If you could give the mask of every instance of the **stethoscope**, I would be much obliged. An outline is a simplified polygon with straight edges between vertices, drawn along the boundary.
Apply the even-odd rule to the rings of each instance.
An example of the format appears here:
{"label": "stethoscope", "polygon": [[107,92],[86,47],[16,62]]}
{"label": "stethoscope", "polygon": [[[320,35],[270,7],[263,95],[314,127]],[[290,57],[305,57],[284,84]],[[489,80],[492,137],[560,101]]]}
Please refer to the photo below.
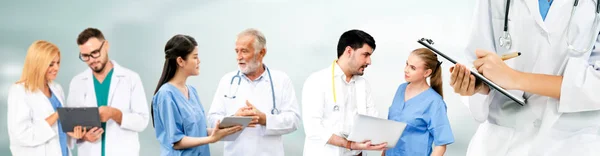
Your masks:
{"label": "stethoscope", "polygon": [[333,111],[339,111],[339,104],[338,106],[336,96],[335,83],[335,79],[334,74],[335,68],[335,64],[337,60],[334,60],[332,64],[332,86],[333,100],[335,104],[333,108]]}
{"label": "stethoscope", "polygon": [[[235,99],[236,97],[237,92],[241,83],[241,79],[240,72],[239,69],[237,73],[235,76],[233,76],[230,82],[229,93],[230,96],[229,97],[226,93],[224,96],[226,98]],[[271,88],[272,92],[272,107],[271,114],[275,115],[276,114],[280,114],[280,110],[276,108],[276,103],[275,99],[274,88],[272,78],[270,72],[270,70],[265,65],[265,68],[268,74]],[[237,86],[234,93],[232,95],[231,93],[231,89],[233,85],[233,83],[236,78],[237,78]]]}
{"label": "stethoscope", "polygon": [[[503,34],[499,39],[500,46],[507,49],[510,49],[512,44],[512,40],[510,35],[508,31],[508,18],[510,7],[510,0],[506,0],[505,14],[503,32]],[[571,42],[572,41],[568,41],[568,45],[569,49],[577,52],[584,53],[590,51],[593,46],[594,41],[596,36],[592,35],[590,36],[595,37],[590,40],[590,46],[586,49],[576,49]],[[592,28],[592,30],[596,30],[598,26],[598,17],[600,14],[600,3],[596,2],[596,15],[594,19],[594,24]],[[569,36],[569,31],[571,23],[572,18],[578,5],[579,1],[580,0],[575,0],[574,3],[573,8],[571,12],[571,16],[567,30],[567,36]]]}

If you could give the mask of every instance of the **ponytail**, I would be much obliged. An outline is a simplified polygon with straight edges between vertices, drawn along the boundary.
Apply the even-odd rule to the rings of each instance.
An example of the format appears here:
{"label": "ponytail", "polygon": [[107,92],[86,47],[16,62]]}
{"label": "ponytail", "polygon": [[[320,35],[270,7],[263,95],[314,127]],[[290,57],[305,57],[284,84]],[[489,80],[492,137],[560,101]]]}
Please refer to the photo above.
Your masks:
{"label": "ponytail", "polygon": [[430,79],[430,83],[432,88],[443,98],[442,78],[441,74],[441,70],[439,69],[441,66],[441,62],[438,62],[437,66],[434,69]]}
{"label": "ponytail", "polygon": [[[156,88],[153,95],[157,95],[156,94],[161,87],[163,85],[168,82],[168,81],[174,77],[176,72],[177,66],[177,65],[173,63],[177,62],[172,59],[166,59],[164,64],[163,71]],[[151,106],[151,114],[153,126],[154,128],[154,124],[153,107],[154,103],[152,101]]]}

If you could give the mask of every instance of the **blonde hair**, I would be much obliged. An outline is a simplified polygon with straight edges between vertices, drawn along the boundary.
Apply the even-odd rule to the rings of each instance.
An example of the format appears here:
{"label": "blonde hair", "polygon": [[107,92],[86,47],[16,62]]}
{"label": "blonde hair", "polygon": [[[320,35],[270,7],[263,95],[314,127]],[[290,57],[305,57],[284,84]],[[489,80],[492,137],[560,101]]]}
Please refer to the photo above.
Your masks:
{"label": "blonde hair", "polygon": [[442,79],[441,74],[441,69],[438,69],[441,67],[441,63],[442,62],[438,61],[437,55],[430,50],[426,48],[418,48],[420,49],[415,49],[412,53],[416,55],[422,59],[425,63],[425,70],[430,69],[433,71],[430,75],[430,80],[431,86],[439,95],[443,97]]}
{"label": "blonde hair", "polygon": [[60,52],[58,47],[54,44],[43,40],[39,40],[32,43],[28,49],[27,54],[25,58],[24,65],[21,78],[17,83],[23,83],[26,90],[33,92],[38,89],[42,89],[47,82],[46,75],[48,69],[50,64],[56,56],[60,57]]}

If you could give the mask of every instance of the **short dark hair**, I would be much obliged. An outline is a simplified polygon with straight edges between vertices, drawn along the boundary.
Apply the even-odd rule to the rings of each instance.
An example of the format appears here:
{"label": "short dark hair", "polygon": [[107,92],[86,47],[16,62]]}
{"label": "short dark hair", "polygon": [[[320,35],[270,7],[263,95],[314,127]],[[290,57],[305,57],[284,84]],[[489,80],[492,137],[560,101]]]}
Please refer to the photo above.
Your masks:
{"label": "short dark hair", "polygon": [[96,28],[88,28],[84,30],[78,35],[77,42],[78,45],[82,45],[87,42],[90,38],[94,38],[94,37],[98,39],[99,40],[103,40],[105,39],[104,36],[100,30]]}
{"label": "short dark hair", "polygon": [[364,44],[366,44],[370,46],[374,51],[376,47],[375,41],[373,37],[367,33],[361,30],[354,29],[345,32],[342,34],[338,42],[337,51],[337,55],[338,59],[344,52],[346,47],[349,46],[353,49],[356,50],[354,49],[362,48]]}

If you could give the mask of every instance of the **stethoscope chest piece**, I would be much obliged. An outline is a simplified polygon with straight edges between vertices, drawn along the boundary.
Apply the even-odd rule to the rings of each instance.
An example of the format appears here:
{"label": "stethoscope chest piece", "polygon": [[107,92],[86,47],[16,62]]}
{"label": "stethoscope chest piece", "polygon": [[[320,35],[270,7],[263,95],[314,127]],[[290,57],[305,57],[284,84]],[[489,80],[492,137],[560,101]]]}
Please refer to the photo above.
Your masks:
{"label": "stethoscope chest piece", "polygon": [[500,46],[506,49],[510,49],[511,48],[512,40],[510,35],[506,30],[501,37],[499,39]]}
{"label": "stethoscope chest piece", "polygon": [[280,114],[280,110],[276,108],[274,108],[271,110],[271,114],[275,115]]}
{"label": "stethoscope chest piece", "polygon": [[337,105],[336,104],[333,108],[334,111],[339,111],[339,106]]}

